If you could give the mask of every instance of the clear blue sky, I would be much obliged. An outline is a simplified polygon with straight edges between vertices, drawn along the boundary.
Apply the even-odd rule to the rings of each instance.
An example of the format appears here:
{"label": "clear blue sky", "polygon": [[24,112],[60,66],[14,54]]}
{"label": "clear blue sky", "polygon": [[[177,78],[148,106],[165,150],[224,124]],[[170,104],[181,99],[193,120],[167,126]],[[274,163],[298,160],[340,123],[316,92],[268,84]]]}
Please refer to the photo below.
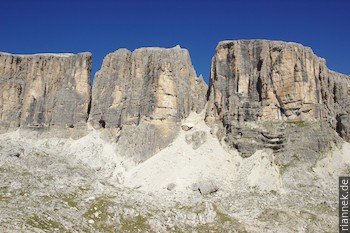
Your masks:
{"label": "clear blue sky", "polygon": [[199,76],[201,72],[207,81],[209,77],[211,60],[218,42],[222,40],[233,39],[266,39],[298,42],[311,47],[317,55],[326,59],[329,68],[342,73],[350,74],[350,0],[336,1],[292,0],[230,1],[216,0],[186,1],[182,0],[172,1],[161,0],[155,1],[112,1],[98,0],[71,1],[61,0],[54,1],[46,0],[2,0],[0,6],[0,51],[15,53],[69,52],[76,53],[89,50],[93,55],[93,75],[100,67],[104,56],[108,53],[121,48],[133,49],[146,46],[172,47],[178,44],[189,50],[193,64]]}

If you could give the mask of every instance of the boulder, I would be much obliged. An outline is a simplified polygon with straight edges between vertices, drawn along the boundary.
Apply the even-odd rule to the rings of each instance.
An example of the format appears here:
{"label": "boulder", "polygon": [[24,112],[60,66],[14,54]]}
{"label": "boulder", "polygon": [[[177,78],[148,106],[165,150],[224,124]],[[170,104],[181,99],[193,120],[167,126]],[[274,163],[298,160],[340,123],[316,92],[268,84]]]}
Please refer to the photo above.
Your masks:
{"label": "boulder", "polygon": [[192,189],[194,191],[199,191],[202,195],[206,195],[217,192],[219,189],[218,187],[213,180],[203,180],[205,181],[200,181],[196,183],[193,184]]}

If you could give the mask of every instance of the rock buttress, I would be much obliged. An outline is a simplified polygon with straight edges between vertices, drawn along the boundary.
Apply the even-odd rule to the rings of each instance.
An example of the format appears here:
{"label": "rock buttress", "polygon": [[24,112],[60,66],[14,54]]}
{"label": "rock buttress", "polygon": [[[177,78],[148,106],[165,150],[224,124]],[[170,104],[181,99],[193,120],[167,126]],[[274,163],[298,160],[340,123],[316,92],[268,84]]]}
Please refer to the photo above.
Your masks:
{"label": "rock buttress", "polygon": [[41,129],[58,128],[60,129],[86,126],[90,103],[90,87],[91,53],[69,54],[45,54],[23,55],[14,55],[6,53],[0,53],[0,128],[3,133],[10,130],[15,130],[19,127],[24,128]]}
{"label": "rock buttress", "polygon": [[191,111],[200,112],[205,108],[207,87],[202,78],[197,78],[187,50],[176,47],[171,49],[153,48],[141,48],[131,52],[125,49],[120,49],[106,56],[103,62],[101,70],[95,76],[92,94],[92,107],[89,121],[96,128],[114,129],[114,134],[117,134],[116,139],[121,152],[133,156],[137,161],[141,161],[168,145],[175,137],[179,128],[177,124],[189,115]]}
{"label": "rock buttress", "polygon": [[[219,43],[212,61],[206,122],[216,129],[215,133],[231,147],[239,150],[243,155],[248,156],[254,153],[257,149],[270,148],[277,152],[287,153],[289,147],[306,147],[303,149],[316,153],[338,141],[334,129],[347,141],[349,133],[348,123],[349,97],[348,93],[349,77],[328,70],[324,59],[317,57],[310,48],[298,44],[275,41],[255,40],[247,40],[245,41],[224,41]],[[305,139],[296,146],[295,140]]]}

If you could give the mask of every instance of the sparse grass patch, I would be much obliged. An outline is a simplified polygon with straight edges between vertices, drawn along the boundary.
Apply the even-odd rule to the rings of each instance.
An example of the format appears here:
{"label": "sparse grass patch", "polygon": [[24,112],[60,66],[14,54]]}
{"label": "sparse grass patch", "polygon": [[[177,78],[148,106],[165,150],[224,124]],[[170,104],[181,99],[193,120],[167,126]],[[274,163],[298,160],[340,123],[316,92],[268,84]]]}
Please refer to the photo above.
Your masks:
{"label": "sparse grass patch", "polygon": [[216,224],[214,225],[219,227],[218,228],[219,232],[224,231],[226,228],[227,227],[223,228],[223,226],[226,226],[230,228],[228,229],[234,229],[238,232],[246,232],[245,228],[244,227],[237,219],[233,218],[219,209],[216,205],[213,205],[215,211],[220,224]]}
{"label": "sparse grass patch", "polygon": [[116,225],[112,223],[111,219],[113,218],[113,214],[108,212],[108,207],[113,205],[114,204],[111,199],[115,198],[114,197],[114,196],[105,195],[107,196],[103,196],[96,198],[90,206],[88,210],[82,216],[88,220],[93,220],[94,222],[95,223],[91,224],[94,228],[95,229],[102,232],[116,232]]}
{"label": "sparse grass patch", "polygon": [[78,204],[76,200],[77,196],[77,194],[73,193],[75,194],[71,194],[66,196],[61,197],[62,200],[66,203],[67,203],[67,205],[73,208],[77,208],[78,206]]}
{"label": "sparse grass patch", "polygon": [[317,216],[314,214],[310,212],[305,210],[301,210],[300,213],[303,217],[303,218],[308,219],[311,221],[313,221],[313,222],[317,220]]}
{"label": "sparse grass patch", "polygon": [[61,232],[65,230],[64,229],[62,225],[58,222],[46,217],[42,217],[37,215],[32,215],[26,220],[26,224],[39,229],[46,231],[51,232],[56,230]]}
{"label": "sparse grass patch", "polygon": [[41,152],[35,151],[37,152],[33,152],[28,155],[33,156],[39,158],[44,158],[49,156],[46,152],[40,151]]}
{"label": "sparse grass patch", "polygon": [[199,214],[205,211],[204,207],[199,205],[195,206],[186,206],[178,205],[177,204],[176,209],[191,213]]}
{"label": "sparse grass patch", "polygon": [[85,186],[79,186],[79,190],[83,192],[88,191],[90,191],[88,190],[90,189]]}
{"label": "sparse grass patch", "polygon": [[295,154],[294,155],[293,153],[292,158],[297,161],[301,161],[303,159],[299,156],[301,155]]}
{"label": "sparse grass patch", "polygon": [[299,127],[303,127],[307,125],[306,124],[305,121],[297,120],[295,121],[286,121],[287,124]]}
{"label": "sparse grass patch", "polygon": [[288,220],[290,217],[287,212],[282,210],[277,209],[273,209],[269,208],[271,209],[266,209],[262,212],[258,218],[258,220],[265,222],[278,222],[282,223]]}
{"label": "sparse grass patch", "polygon": [[[242,225],[239,221],[220,210],[216,205],[212,205],[216,214],[216,218],[217,220],[211,223],[200,224],[195,226],[191,225],[187,225],[183,227],[179,226],[175,226],[171,228],[167,227],[167,231],[172,232],[208,232],[225,232],[229,229],[235,229],[235,232],[246,232],[245,228]],[[189,206],[183,206],[177,205],[175,208],[180,211],[183,211],[189,213],[193,213],[199,215],[205,212],[205,208],[203,205]]]}
{"label": "sparse grass patch", "polygon": [[217,206],[214,205],[214,208],[216,212],[217,217],[220,222],[220,223],[231,222],[232,220],[233,219],[226,214],[220,211]]}
{"label": "sparse grass patch", "polygon": [[10,199],[10,197],[5,195],[0,194],[0,202],[8,202]]}
{"label": "sparse grass patch", "polygon": [[289,167],[289,165],[287,164],[278,164],[279,171],[281,175],[285,173]]}
{"label": "sparse grass patch", "polygon": [[56,199],[56,197],[49,195],[44,195],[40,197],[43,201],[48,202],[54,199]]}
{"label": "sparse grass patch", "polygon": [[122,219],[121,222],[121,232],[153,232],[150,226],[148,225],[147,220],[146,218],[140,215],[137,216],[131,219]]}
{"label": "sparse grass patch", "polygon": [[5,167],[0,167],[0,173],[4,173],[5,176],[29,176],[33,174],[31,173],[27,170],[23,169],[17,169],[13,167],[9,167],[3,168]]}
{"label": "sparse grass patch", "polygon": [[275,190],[270,190],[270,192],[268,192],[275,196],[279,193]]}
{"label": "sparse grass patch", "polygon": [[0,202],[6,202],[10,200],[11,193],[10,195],[8,192],[8,187],[6,186],[2,186],[4,187],[0,187]]}
{"label": "sparse grass patch", "polygon": [[[330,214],[338,213],[338,208],[333,210],[332,205],[335,207],[338,207],[338,204],[324,201],[324,202],[319,203],[314,205],[311,209],[317,213],[332,213]],[[303,212],[308,212],[306,211],[305,211]]]}
{"label": "sparse grass patch", "polygon": [[29,192],[25,191],[20,191],[19,194],[21,196],[28,196],[29,194]]}
{"label": "sparse grass patch", "polygon": [[28,172],[30,171],[24,170],[7,170],[7,174],[9,175],[22,176],[26,177],[27,176],[32,176],[32,173]]}
{"label": "sparse grass patch", "polygon": [[0,173],[8,172],[7,171],[7,169],[2,167],[0,167]]}

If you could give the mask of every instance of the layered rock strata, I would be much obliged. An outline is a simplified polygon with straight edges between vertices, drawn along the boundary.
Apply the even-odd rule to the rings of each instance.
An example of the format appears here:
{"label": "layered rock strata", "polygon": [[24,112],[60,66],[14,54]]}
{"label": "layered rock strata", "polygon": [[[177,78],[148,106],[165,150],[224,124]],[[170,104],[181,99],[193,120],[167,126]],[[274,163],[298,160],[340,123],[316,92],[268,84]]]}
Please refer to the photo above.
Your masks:
{"label": "layered rock strata", "polygon": [[[67,129],[73,132],[78,128],[86,129],[87,121],[117,143],[117,150],[122,154],[128,155],[138,161],[143,161],[172,142],[180,128],[179,123],[193,111],[199,113],[207,106],[205,120],[212,128],[212,133],[217,135],[222,142],[248,156],[257,150],[266,148],[274,150],[280,160],[287,161],[300,150],[311,161],[321,151],[325,150],[341,142],[339,136],[350,142],[350,77],[328,70],[324,59],[317,57],[310,48],[294,43],[259,40],[246,41],[223,41],[218,44],[212,63],[210,86],[207,100],[207,87],[202,77],[197,78],[187,50],[177,47],[169,49],[155,48],[141,48],[133,52],[123,49],[107,55],[100,70],[96,74],[91,96],[90,83],[91,53],[71,54],[55,54],[13,55],[0,52],[0,132],[7,132],[18,128],[43,129]],[[193,135],[199,145],[205,135]]]}
{"label": "layered rock strata", "polygon": [[334,87],[334,101],[335,103],[333,117],[334,115],[336,119],[333,123],[333,128],[335,128],[338,133],[345,141],[350,142],[350,76],[348,76],[331,71],[328,72],[332,80],[333,79],[335,84]]}
{"label": "layered rock strata", "polygon": [[90,87],[91,53],[69,54],[47,54],[25,55],[15,55],[4,53],[0,53],[0,131],[3,132],[14,130],[19,127],[26,128],[42,129],[55,128],[72,128],[86,126],[86,122],[88,118],[90,103]]}
{"label": "layered rock strata", "polygon": [[203,78],[197,78],[190,59],[188,51],[178,46],[170,49],[152,48],[141,48],[131,52],[125,49],[120,49],[106,56],[103,62],[101,70],[96,74],[92,91],[92,106],[89,120],[94,128],[119,129],[116,138],[121,153],[131,154],[142,160],[152,154],[168,145],[176,135],[179,128],[176,124],[189,115],[191,111],[200,112],[205,108],[207,87]]}
{"label": "layered rock strata", "polygon": [[[331,71],[326,67],[325,60],[316,56],[311,49],[298,44],[275,41],[255,40],[248,40],[244,41],[224,41],[219,43],[212,61],[208,106],[206,120],[209,124],[218,123],[217,135],[232,147],[237,149],[245,155],[249,156],[258,149],[271,148],[280,153],[285,146],[286,142],[290,142],[289,134],[283,132],[291,126],[300,126],[307,122],[319,122],[336,130],[345,140],[349,140],[348,112],[349,108],[349,77]],[[337,143],[337,138],[335,134],[330,133],[327,140],[321,139],[315,135],[313,139],[317,142],[315,146],[308,146],[305,150],[320,151],[320,145],[326,141]],[[317,132],[323,135],[321,126]],[[268,123],[274,124],[274,127],[267,127]]]}

